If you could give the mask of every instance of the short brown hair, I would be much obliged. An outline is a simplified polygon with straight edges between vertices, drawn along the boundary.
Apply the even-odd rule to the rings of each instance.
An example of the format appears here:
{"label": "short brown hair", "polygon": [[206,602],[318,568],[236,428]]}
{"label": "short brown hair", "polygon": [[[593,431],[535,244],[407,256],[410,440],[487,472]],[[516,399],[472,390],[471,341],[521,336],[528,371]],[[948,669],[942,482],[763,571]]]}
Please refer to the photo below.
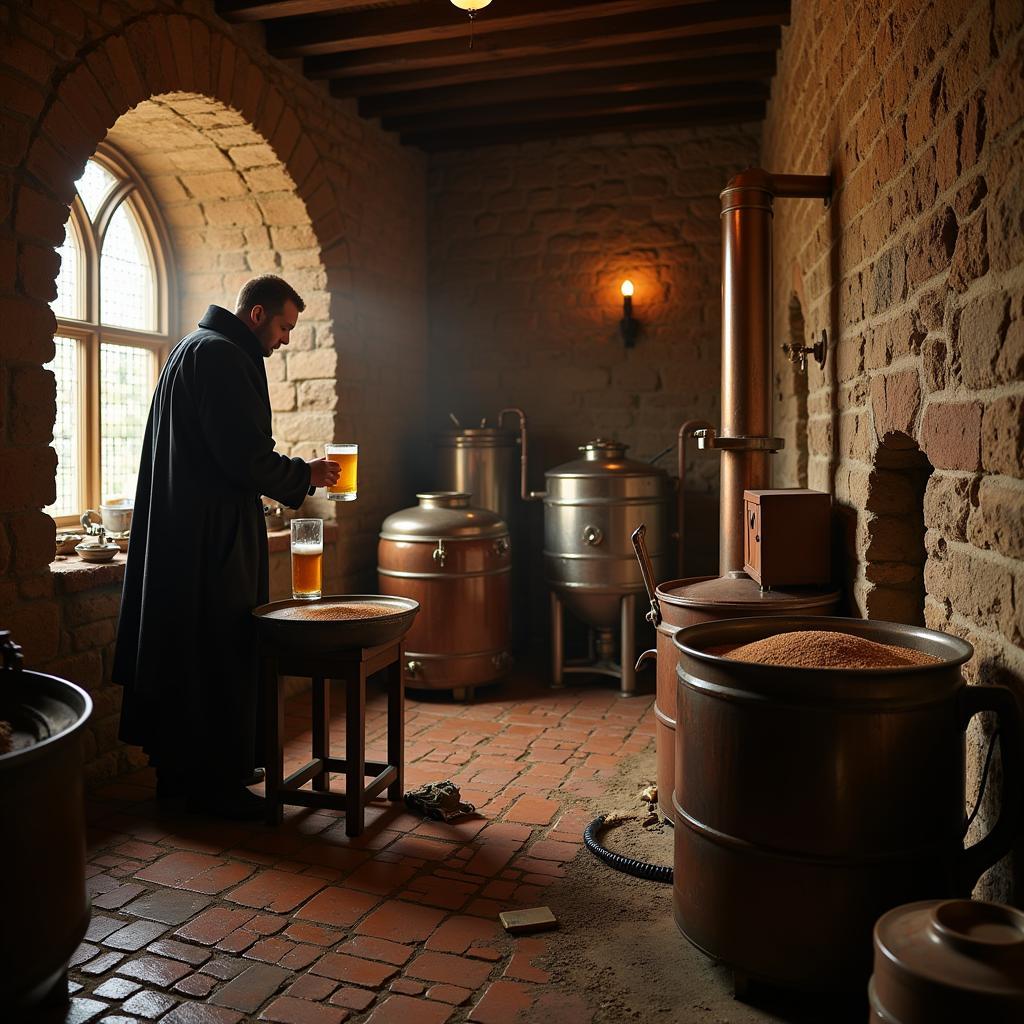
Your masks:
{"label": "short brown hair", "polygon": [[250,279],[240,289],[236,302],[236,313],[246,313],[259,304],[271,315],[276,315],[282,312],[286,301],[291,301],[301,313],[305,308],[305,303],[292,286],[278,276],[266,274]]}

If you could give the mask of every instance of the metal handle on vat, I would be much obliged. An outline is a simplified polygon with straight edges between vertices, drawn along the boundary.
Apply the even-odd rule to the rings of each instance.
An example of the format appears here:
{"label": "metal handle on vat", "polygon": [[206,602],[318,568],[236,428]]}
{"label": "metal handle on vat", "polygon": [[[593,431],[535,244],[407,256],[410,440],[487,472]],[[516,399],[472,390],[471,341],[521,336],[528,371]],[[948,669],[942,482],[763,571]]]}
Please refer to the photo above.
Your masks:
{"label": "metal handle on vat", "polygon": [[998,717],[1000,751],[1003,772],[999,816],[987,835],[963,851],[957,871],[959,887],[962,894],[968,896],[982,874],[1012,849],[1019,832],[1022,802],[1024,798],[1024,727],[1021,707],[1014,693],[1005,686],[978,685],[964,687],[960,694],[962,725],[964,729],[974,715],[983,711],[993,711]]}
{"label": "metal handle on vat", "polygon": [[432,556],[433,560],[437,562],[440,567],[443,568],[446,562],[446,553],[445,544],[443,539],[439,539],[437,548],[433,551]]}
{"label": "metal handle on vat", "polygon": [[604,538],[603,531],[598,527],[591,525],[586,525],[583,529],[582,534],[582,538],[589,546],[597,546],[601,544]]}
{"label": "metal handle on vat", "polygon": [[657,660],[657,649],[648,649],[640,654],[633,671],[639,672],[645,667],[645,663],[649,660]]}
{"label": "metal handle on vat", "polygon": [[1,671],[13,673],[21,671],[23,662],[22,647],[13,641],[9,630],[0,630],[0,656],[2,656],[2,663],[0,667]]}
{"label": "metal handle on vat", "polygon": [[[645,614],[645,619],[657,628],[662,620],[659,603],[657,599],[653,574],[653,568],[645,545],[646,524],[641,524],[633,531],[631,538],[640,567],[645,587],[650,603],[650,610]],[[638,668],[645,655],[641,655]]]}

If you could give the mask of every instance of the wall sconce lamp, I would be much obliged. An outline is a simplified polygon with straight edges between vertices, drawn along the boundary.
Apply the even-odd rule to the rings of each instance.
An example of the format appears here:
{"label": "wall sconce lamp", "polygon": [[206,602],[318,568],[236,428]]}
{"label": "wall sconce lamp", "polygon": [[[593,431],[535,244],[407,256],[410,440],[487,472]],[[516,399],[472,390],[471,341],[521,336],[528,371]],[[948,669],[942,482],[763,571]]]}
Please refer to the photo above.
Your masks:
{"label": "wall sconce lamp", "polygon": [[623,296],[623,316],[620,322],[620,330],[625,347],[630,348],[635,346],[636,338],[639,332],[639,324],[632,314],[632,297],[634,293],[634,286],[632,280],[626,279],[621,283],[621,292]]}

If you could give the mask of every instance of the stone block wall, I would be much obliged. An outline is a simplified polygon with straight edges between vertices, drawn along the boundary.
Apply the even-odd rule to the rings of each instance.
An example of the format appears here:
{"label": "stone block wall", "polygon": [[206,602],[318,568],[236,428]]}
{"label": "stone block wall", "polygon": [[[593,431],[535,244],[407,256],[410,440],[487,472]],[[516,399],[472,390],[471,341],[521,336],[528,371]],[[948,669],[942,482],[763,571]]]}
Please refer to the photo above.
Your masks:
{"label": "stone block wall", "polygon": [[[312,498],[307,511],[338,517],[337,538],[327,565],[333,586],[358,591],[374,579],[376,531],[383,516],[407,503],[412,489],[398,452],[408,448],[422,424],[422,381],[426,375],[425,158],[356,115],[354,102],[333,100],[292,66],[267,57],[260,29],[227,26],[204,0],[134,4],[36,0],[0,9],[0,126],[0,308],[5,326],[0,352],[0,620],[24,646],[29,667],[58,672],[88,687],[97,705],[89,744],[90,776],[109,776],[125,766],[131,753],[115,742],[120,690],[108,684],[121,570],[53,566],[53,523],[40,510],[54,499],[54,382],[42,365],[52,358],[57,256],[75,180],[99,145],[111,142],[136,164],[164,216],[178,283],[177,333],[187,331],[209,301],[230,306],[240,281],[254,272],[278,272],[292,280],[307,300],[307,312],[290,348],[267,362],[281,448],[302,456],[331,439],[361,443],[360,500],[339,509]],[[287,553],[274,554],[276,581]]]}
{"label": "stone block wall", "polygon": [[[717,425],[720,387],[721,253],[718,192],[733,174],[756,161],[760,133],[754,125],[596,136],[439,154],[432,158],[429,172],[430,332],[432,350],[431,427],[443,430],[452,411],[470,426],[510,405],[526,411],[530,430],[531,488],[543,488],[543,471],[577,457],[576,446],[599,435],[629,443],[631,458],[650,458],[675,442],[677,430],[687,419],[702,418]],[[716,571],[718,459],[691,445],[687,486],[691,496],[690,571]],[[618,328],[624,309],[619,285],[626,277],[635,283],[634,315],[642,324],[635,348],[625,348]],[[659,463],[674,473],[675,455],[671,451]],[[539,565],[533,574],[535,590],[541,589]],[[543,613],[543,593],[534,594]]]}
{"label": "stone block wall", "polygon": [[[775,335],[786,338],[790,301],[798,295],[810,337],[827,328],[833,348],[824,373],[812,364],[806,379],[809,486],[833,491],[846,527],[850,601],[857,612],[879,618],[918,622],[968,638],[977,652],[965,670],[970,683],[1006,683],[1024,698],[1024,255],[1024,8],[1011,0],[817,3],[795,0],[764,128],[762,165],[779,172],[834,174],[837,192],[830,210],[811,200],[778,200],[775,218]],[[1024,891],[1024,849],[1012,866],[1005,862],[986,878],[980,893],[1004,900]],[[969,789],[974,793],[991,723],[969,733]],[[997,771],[971,838],[995,820]],[[780,392],[780,416],[793,416],[800,399],[792,379]],[[782,484],[798,484],[790,468]]]}

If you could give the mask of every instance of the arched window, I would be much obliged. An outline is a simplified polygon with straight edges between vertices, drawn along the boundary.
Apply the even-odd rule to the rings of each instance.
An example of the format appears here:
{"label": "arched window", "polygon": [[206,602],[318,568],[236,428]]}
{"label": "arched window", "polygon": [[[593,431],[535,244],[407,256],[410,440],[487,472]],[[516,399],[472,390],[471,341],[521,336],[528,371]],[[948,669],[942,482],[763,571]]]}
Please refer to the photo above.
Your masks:
{"label": "arched window", "polygon": [[53,444],[58,456],[56,503],[45,509],[60,526],[75,523],[82,511],[119,497],[133,497],[148,408],[159,370],[170,344],[169,269],[165,236],[145,185],[117,153],[105,147],[90,160],[76,186],[77,192],[60,249],[61,265],[57,281],[57,298],[50,304],[57,318],[55,359],[45,367],[54,371],[57,389],[57,411]]}

